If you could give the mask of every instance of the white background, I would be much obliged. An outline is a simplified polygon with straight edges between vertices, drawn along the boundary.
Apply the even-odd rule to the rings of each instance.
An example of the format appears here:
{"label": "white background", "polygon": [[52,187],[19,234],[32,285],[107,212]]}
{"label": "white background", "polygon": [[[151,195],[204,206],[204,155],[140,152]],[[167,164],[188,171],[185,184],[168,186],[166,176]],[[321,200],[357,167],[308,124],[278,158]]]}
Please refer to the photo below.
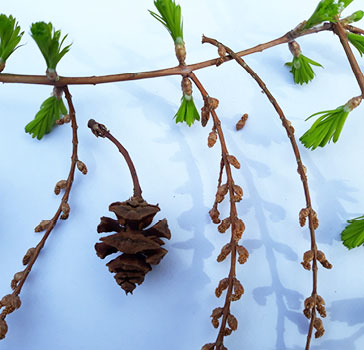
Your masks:
{"label": "white background", "polygon": [[[211,127],[176,125],[173,119],[181,97],[180,76],[94,86],[70,86],[79,125],[79,158],[87,164],[90,173],[85,177],[77,171],[70,198],[71,214],[69,220],[60,222],[52,233],[21,293],[22,307],[7,318],[9,329],[6,339],[0,342],[0,350],[77,349],[187,350],[196,349],[216,339],[217,332],[209,322],[212,309],[224,303],[213,295],[218,282],[228,274],[229,262],[217,264],[216,257],[230,235],[220,235],[209,219],[208,212],[214,200],[220,157],[219,145],[207,149],[207,137]],[[229,149],[241,162],[241,169],[233,173],[235,181],[244,188],[244,198],[238,205],[238,210],[247,227],[242,240],[251,255],[247,263],[238,267],[238,276],[247,291],[242,299],[231,306],[239,321],[238,331],[226,339],[228,349],[275,350],[304,348],[308,323],[302,314],[303,301],[311,292],[312,274],[300,266],[302,255],[310,246],[308,229],[298,226],[298,211],[305,206],[302,188],[288,139],[274,110],[253,80],[234,62],[196,72],[210,94],[220,100],[219,113]],[[14,15],[26,33],[22,41],[25,45],[10,58],[4,73],[43,74],[46,67],[39,51],[29,34],[30,23],[41,20],[50,21],[74,43],[58,67],[59,75],[83,76],[154,70],[176,65],[173,43],[167,32],[146,10],[154,8],[152,1],[62,1],[2,2],[0,12]],[[318,244],[334,266],[331,271],[319,269],[319,292],[326,300],[328,316],[324,323],[326,332],[323,338],[313,341],[312,350],[361,350],[364,343],[363,248],[349,251],[339,241],[346,220],[361,215],[364,209],[363,162],[363,106],[350,114],[338,143],[313,152],[300,147],[307,168],[313,203],[319,217]],[[60,200],[53,192],[54,184],[68,175],[71,152],[71,130],[69,125],[59,127],[39,142],[24,132],[24,126],[34,117],[40,105],[52,92],[49,86],[1,84],[0,91],[1,138],[0,212],[0,295],[9,294],[12,275],[22,269],[21,260],[28,248],[36,245],[42,235],[32,232],[39,221],[53,217]],[[100,216],[107,215],[110,202],[126,200],[132,195],[132,183],[125,163],[110,141],[95,138],[85,125],[91,117],[105,124],[130,152],[139,175],[144,197],[149,203],[159,203],[161,210],[156,219],[167,217],[173,237],[166,245],[169,253],[132,294],[126,297],[92,247],[99,237],[96,231]],[[201,44],[201,34],[216,38],[238,51],[279,37],[310,16],[317,4],[317,0],[295,1],[201,1],[181,0],[188,64],[216,57],[216,48]],[[338,39],[331,33],[319,33],[298,40],[305,55],[321,63],[326,69],[315,68],[317,76],[309,86],[294,86],[289,70],[283,64],[292,59],[286,44],[248,57],[246,61],[261,75],[293,124],[299,138],[311,124],[303,120],[312,113],[335,108],[360,92]],[[246,128],[237,133],[233,127],[244,112],[250,114]],[[363,0],[357,0],[345,11],[348,15],[364,6]],[[198,108],[203,106],[196,88],[193,94]],[[229,207],[224,203],[222,211],[226,213]]]}

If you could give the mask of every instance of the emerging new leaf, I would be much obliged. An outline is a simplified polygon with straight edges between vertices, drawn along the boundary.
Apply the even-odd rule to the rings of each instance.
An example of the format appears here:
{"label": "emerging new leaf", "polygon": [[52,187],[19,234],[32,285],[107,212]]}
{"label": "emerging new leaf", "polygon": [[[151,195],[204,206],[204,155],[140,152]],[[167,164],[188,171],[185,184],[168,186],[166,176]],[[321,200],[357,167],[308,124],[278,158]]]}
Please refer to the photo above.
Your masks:
{"label": "emerging new leaf", "polygon": [[351,33],[347,33],[347,37],[349,41],[359,52],[361,56],[364,54],[364,38],[362,35]]}
{"label": "emerging new leaf", "polygon": [[168,31],[172,37],[175,44],[178,38],[183,41],[183,24],[181,14],[181,9],[180,5],[176,5],[175,0],[155,0],[154,4],[157,9],[159,14],[149,10],[150,14],[165,26]]}
{"label": "emerging new leaf", "polygon": [[350,220],[346,221],[349,223],[341,234],[341,238],[343,242],[344,245],[349,249],[351,249],[359,246],[364,244],[364,216],[363,216]]}
{"label": "emerging new leaf", "polygon": [[329,141],[333,140],[334,143],[337,142],[345,122],[350,111],[359,105],[362,99],[361,97],[356,97],[350,100],[346,104],[339,107],[334,110],[331,110],[315,113],[305,120],[307,120],[317,115],[321,115],[314,123],[311,127],[300,139],[306,148],[310,148],[313,150],[319,146],[324,147]]}
{"label": "emerging new leaf", "polygon": [[0,17],[0,73],[4,69],[6,61],[11,54],[19,47],[18,45],[21,39],[24,32],[20,32],[20,27],[16,21],[11,15],[7,16],[5,14],[1,14]]}
{"label": "emerging new leaf", "polygon": [[200,116],[196,107],[194,103],[192,95],[188,95],[184,94],[181,100],[181,105],[175,116],[176,120],[176,123],[181,122],[186,122],[188,126],[191,126],[196,120],[198,121],[200,120]]}
{"label": "emerging new leaf", "polygon": [[316,8],[314,12],[311,16],[307,21],[303,29],[308,29],[312,27],[325,21],[336,22],[336,17],[341,15],[341,12],[354,0],[321,0]]}
{"label": "emerging new leaf", "polygon": [[67,110],[61,97],[51,96],[44,101],[41,106],[39,111],[36,115],[33,121],[27,124],[25,128],[25,132],[31,134],[33,138],[36,137],[39,141],[44,135],[49,133],[55,125],[57,120],[61,118],[61,116],[67,114]]}
{"label": "emerging new leaf", "polygon": [[341,22],[344,26],[345,25],[355,22],[359,21],[363,18],[364,14],[364,11],[359,10],[359,11],[354,12],[353,14],[341,20]]}
{"label": "emerging new leaf", "polygon": [[71,45],[65,46],[62,50],[62,46],[67,36],[66,34],[61,41],[61,31],[59,30],[55,31],[51,23],[46,24],[45,22],[37,22],[32,24],[31,29],[31,35],[37,44],[45,60],[47,65],[47,69],[54,72],[58,63],[65,54],[69,51]]}
{"label": "emerging new leaf", "polygon": [[315,74],[311,66],[312,65],[322,67],[322,65],[315,61],[314,61],[307,57],[302,54],[301,54],[297,57],[294,56],[292,62],[288,62],[285,64],[291,68],[290,72],[292,73],[294,79],[294,83],[302,85],[304,83],[308,84],[307,83],[313,80]]}

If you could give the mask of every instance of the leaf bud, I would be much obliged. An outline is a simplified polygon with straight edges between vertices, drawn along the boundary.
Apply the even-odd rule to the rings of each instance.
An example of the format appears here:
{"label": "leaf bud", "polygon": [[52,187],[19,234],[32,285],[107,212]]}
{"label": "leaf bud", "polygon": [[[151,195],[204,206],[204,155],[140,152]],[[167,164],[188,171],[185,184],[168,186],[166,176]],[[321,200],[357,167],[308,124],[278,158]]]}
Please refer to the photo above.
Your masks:
{"label": "leaf bud", "polygon": [[232,329],[230,328],[225,328],[224,335],[224,336],[228,336],[232,334]]}
{"label": "leaf bud", "polygon": [[290,42],[289,43],[289,49],[292,54],[294,57],[298,57],[300,56],[302,52],[301,51],[300,46],[295,40]]}
{"label": "leaf bud", "polygon": [[229,216],[228,218],[223,219],[219,226],[218,227],[218,231],[221,233],[225,233],[227,231],[231,224],[231,220]]}
{"label": "leaf bud", "polygon": [[359,21],[363,18],[364,14],[364,12],[360,10],[358,10],[351,15],[341,20],[341,22],[344,26],[345,25],[355,22]]}
{"label": "leaf bud", "polygon": [[65,180],[61,180],[57,182],[55,186],[54,193],[57,195],[59,195],[61,191],[61,189],[62,189],[66,188],[67,184],[67,181]]}
{"label": "leaf bud", "polygon": [[237,247],[237,251],[239,256],[238,261],[240,264],[244,264],[247,260],[249,257],[249,253],[247,249],[245,247],[238,245]]}
{"label": "leaf bud", "polygon": [[324,329],[322,320],[320,318],[316,318],[314,321],[313,325],[314,327],[317,331],[315,333],[315,338],[319,338],[320,337],[324,334],[325,330]]}
{"label": "leaf bud", "polygon": [[204,128],[206,126],[208,121],[210,117],[210,111],[208,107],[204,105],[201,110],[201,124]]}
{"label": "leaf bud", "polygon": [[217,308],[215,308],[212,313],[211,316],[211,317],[216,318],[217,318],[217,319],[221,317],[223,313],[223,308],[219,307]]}
{"label": "leaf bud", "polygon": [[215,343],[207,343],[209,344],[205,344],[201,349],[202,350],[214,350],[215,346]]}
{"label": "leaf bud", "polygon": [[219,102],[219,100],[215,98],[210,97],[209,96],[207,100],[208,108],[211,110],[216,110],[214,109],[218,108]]}
{"label": "leaf bud", "polygon": [[216,131],[212,131],[209,133],[208,140],[208,147],[211,148],[216,144],[217,139],[217,135]]}
{"label": "leaf bud", "polygon": [[34,230],[36,232],[41,232],[47,229],[51,221],[49,220],[42,220],[39,225],[36,226]]}
{"label": "leaf bud", "polygon": [[239,201],[240,201],[242,197],[243,195],[243,191],[241,187],[237,185],[233,185],[233,190],[237,197],[240,198]]}
{"label": "leaf bud", "polygon": [[220,214],[218,210],[216,209],[218,208],[213,207],[209,212],[210,217],[214,224],[219,224],[220,222],[219,216]]}
{"label": "leaf bud", "polygon": [[211,322],[214,328],[218,328],[219,326],[219,320],[216,318],[212,318]]}
{"label": "leaf bud", "polygon": [[217,195],[218,194],[222,196],[225,196],[228,192],[229,189],[228,184],[224,184],[224,185],[219,186],[217,191]]}
{"label": "leaf bud", "polygon": [[324,268],[330,269],[332,268],[332,264],[330,264],[330,262],[326,259],[325,255],[322,251],[318,250],[317,253],[317,260],[321,263]]}
{"label": "leaf bud", "polygon": [[244,293],[244,289],[240,281],[235,278],[234,277],[233,284],[233,289],[234,293],[231,296],[231,301],[235,301],[239,300]]}
{"label": "leaf bud", "polygon": [[220,262],[224,261],[226,258],[231,252],[231,244],[229,243],[225,245],[224,245],[218,257],[217,256],[217,261]]}
{"label": "leaf bud", "polygon": [[14,290],[17,286],[18,282],[24,277],[24,271],[19,272],[15,273],[12,281],[11,282],[11,288]]}
{"label": "leaf bud", "polygon": [[227,155],[227,161],[233,166],[237,169],[240,169],[240,164],[236,158],[235,156],[231,155]]}
{"label": "leaf bud", "polygon": [[303,258],[303,262],[301,262],[302,266],[307,270],[311,270],[311,261],[312,261],[314,257],[314,253],[313,250],[310,250],[305,252]]}
{"label": "leaf bud", "polygon": [[310,212],[309,208],[305,208],[301,209],[301,210],[299,214],[299,222],[301,227],[304,227],[306,223],[306,219],[308,216]]}
{"label": "leaf bud", "polygon": [[235,218],[234,221],[233,233],[233,237],[235,241],[239,241],[241,239],[242,235],[245,230],[245,226],[244,222],[240,219],[239,218]]}
{"label": "leaf bud", "polygon": [[238,131],[244,128],[245,125],[247,120],[248,120],[248,114],[245,113],[237,123],[236,126],[236,130]]}
{"label": "leaf bud", "polygon": [[35,248],[29,248],[25,255],[24,256],[22,262],[24,266],[28,265],[28,264],[32,258],[35,252]]}
{"label": "leaf bud", "polygon": [[185,43],[184,45],[183,39],[178,37],[176,40],[175,45],[175,53],[180,65],[184,65],[185,64],[186,54]]}
{"label": "leaf bud", "polygon": [[327,316],[325,307],[322,305],[320,304],[316,306],[316,308],[321,317],[325,318]]}
{"label": "leaf bud", "polygon": [[181,84],[182,90],[185,95],[191,96],[192,94],[192,84],[189,78],[185,77],[184,77]]}
{"label": "leaf bud", "polygon": [[70,207],[68,203],[67,202],[63,202],[65,203],[62,203],[61,209],[63,214],[61,215],[60,219],[62,220],[66,220],[69,216],[70,211]]}
{"label": "leaf bud", "polygon": [[319,221],[317,215],[317,214],[311,207],[311,214],[313,226],[315,230],[319,227]]}
{"label": "leaf bud", "polygon": [[82,161],[78,160],[76,164],[78,169],[82,174],[86,175],[88,171],[86,166]]}

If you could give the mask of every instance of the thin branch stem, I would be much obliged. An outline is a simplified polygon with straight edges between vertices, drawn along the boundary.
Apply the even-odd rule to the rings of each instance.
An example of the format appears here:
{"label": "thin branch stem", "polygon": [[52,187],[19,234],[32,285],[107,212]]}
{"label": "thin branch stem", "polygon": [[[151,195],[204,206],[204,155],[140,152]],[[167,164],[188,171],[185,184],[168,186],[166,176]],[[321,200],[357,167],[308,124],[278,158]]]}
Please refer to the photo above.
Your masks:
{"label": "thin branch stem", "polygon": [[[72,149],[71,164],[69,174],[66,183],[65,191],[60,204],[54,216],[50,221],[44,234],[42,238],[35,248],[31,258],[24,271],[21,278],[18,282],[12,294],[18,296],[21,292],[23,286],[30,272],[53,229],[55,227],[62,212],[62,208],[68,201],[74,178],[74,175],[78,158],[77,151],[78,145],[77,128],[78,128],[76,119],[75,110],[73,104],[72,97],[66,85],[63,89],[69,108],[69,114],[71,119],[72,135]],[[5,308],[2,314],[2,318],[5,319],[6,314],[4,316]]]}
{"label": "thin branch stem", "polygon": [[89,127],[96,137],[100,137],[107,138],[117,147],[119,151],[123,156],[129,168],[133,183],[134,187],[133,192],[134,197],[142,197],[142,191],[139,182],[135,167],[130,156],[128,152],[118,140],[114,137],[112,135],[103,124],[101,124],[92,119],[90,119],[88,123],[88,127]]}
{"label": "thin branch stem", "polygon": [[[180,75],[184,76],[188,75],[194,71],[216,65],[218,61],[220,64],[226,62],[231,61],[232,57],[226,56],[221,62],[221,58],[217,58],[185,66],[180,66],[152,71],[132,73],[125,73],[99,76],[79,77],[64,77],[60,76],[56,82],[51,81],[44,75],[30,75],[8,74],[0,74],[0,82],[7,83],[20,83],[29,84],[52,85],[62,87],[68,85],[93,85],[107,83],[127,81],[152,78],[175,75]],[[293,31],[288,32],[284,35],[276,39],[253,47],[236,53],[240,56],[244,56],[263,51],[269,48],[279,45],[287,43],[299,37],[323,31],[328,31],[332,30],[332,23],[326,23],[321,26],[310,29],[302,33],[296,33]]]}
{"label": "thin branch stem", "polygon": [[335,34],[337,34],[344,49],[349,62],[356,79],[361,90],[361,95],[364,99],[364,78],[363,74],[355,57],[352,51],[348,41],[346,32],[343,26],[339,20],[334,26],[334,30]]}
{"label": "thin branch stem", "polygon": [[[309,217],[308,215],[311,243],[311,249],[314,253],[313,262],[312,261],[313,283],[312,296],[317,296],[317,247],[315,234],[314,213],[312,207],[307,177],[306,173],[306,169],[302,162],[301,157],[294,134],[294,129],[285,116],[283,111],[276,100],[260,77],[248,66],[244,60],[228,47],[214,39],[210,38],[204,36],[202,42],[211,44],[217,47],[221,44],[230,56],[234,58],[239,65],[243,67],[248,74],[250,74],[264,92],[279,116],[290,140],[291,144],[296,160],[298,166],[297,170],[300,176],[303,185],[306,202],[306,206],[309,211]],[[313,329],[314,321],[316,317],[315,310],[313,310],[307,338],[306,349],[307,350],[309,349]]]}

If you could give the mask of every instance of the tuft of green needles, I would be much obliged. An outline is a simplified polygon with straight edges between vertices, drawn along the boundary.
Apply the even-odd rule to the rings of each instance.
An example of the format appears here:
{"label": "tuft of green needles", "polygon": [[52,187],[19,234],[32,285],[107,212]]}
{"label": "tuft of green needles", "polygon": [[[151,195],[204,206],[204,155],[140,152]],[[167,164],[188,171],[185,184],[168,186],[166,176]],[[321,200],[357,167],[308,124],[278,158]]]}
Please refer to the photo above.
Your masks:
{"label": "tuft of green needles", "polygon": [[192,96],[186,95],[184,94],[181,100],[181,105],[175,116],[176,120],[176,123],[181,122],[181,123],[186,122],[188,126],[191,126],[194,122],[195,120],[199,121],[200,120],[200,116],[198,111],[194,103]]}
{"label": "tuft of green needles", "polygon": [[292,73],[294,80],[295,83],[301,85],[305,83],[309,83],[314,78],[315,74],[311,66],[312,65],[320,67],[324,67],[322,65],[315,61],[314,61],[307,57],[302,54],[301,54],[297,57],[293,56],[293,58],[292,62],[288,62],[285,64],[291,68],[290,72]]}

